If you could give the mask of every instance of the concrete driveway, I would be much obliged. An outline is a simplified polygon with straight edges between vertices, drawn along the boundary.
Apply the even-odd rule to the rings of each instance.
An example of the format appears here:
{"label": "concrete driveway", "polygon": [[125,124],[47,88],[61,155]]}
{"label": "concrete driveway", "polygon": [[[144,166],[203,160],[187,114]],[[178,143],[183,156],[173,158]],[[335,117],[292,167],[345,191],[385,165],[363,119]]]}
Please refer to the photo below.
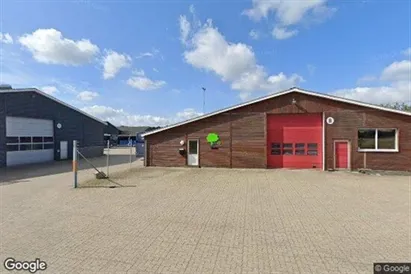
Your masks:
{"label": "concrete driveway", "polygon": [[373,262],[398,262],[411,261],[410,229],[410,177],[382,177],[339,172],[331,173],[315,171],[260,170],[167,168],[138,168],[130,179],[137,187],[108,189],[104,188],[71,189],[71,173],[64,173],[28,179],[27,182],[0,185],[1,199],[1,262],[8,256],[23,261],[39,258],[48,264],[47,273],[269,273],[372,273]]}
{"label": "concrete driveway", "polygon": [[[73,181],[73,176],[68,174],[72,172],[72,160],[66,160],[64,161],[59,161],[36,164],[27,165],[4,168],[0,168],[0,184],[6,184],[23,182],[42,181],[47,177],[47,180],[58,180],[67,181],[67,179]],[[135,158],[135,148],[132,148],[130,154],[130,148],[118,147],[110,148],[109,155],[109,162],[110,164],[109,171],[116,171],[137,167],[143,167],[143,161],[139,158]],[[79,172],[79,179],[84,180],[93,177],[94,171],[93,167],[79,156],[79,162],[78,166]],[[107,158],[106,156],[108,152],[105,148],[105,156],[87,159],[95,166],[105,172],[106,172]]]}

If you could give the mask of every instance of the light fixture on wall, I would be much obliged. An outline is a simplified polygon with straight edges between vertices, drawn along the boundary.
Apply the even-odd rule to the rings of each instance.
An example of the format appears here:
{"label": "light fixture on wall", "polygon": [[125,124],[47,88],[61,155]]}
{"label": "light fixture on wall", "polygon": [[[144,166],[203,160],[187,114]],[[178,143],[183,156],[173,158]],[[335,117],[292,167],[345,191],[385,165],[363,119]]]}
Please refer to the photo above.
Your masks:
{"label": "light fixture on wall", "polygon": [[293,105],[297,103],[296,99],[294,98],[293,97],[292,102]]}
{"label": "light fixture on wall", "polygon": [[182,147],[185,143],[185,141],[183,140],[182,141],[181,139],[180,144]]}
{"label": "light fixture on wall", "polygon": [[59,123],[56,124],[58,125],[56,125],[58,129],[61,129],[62,127],[63,126]]}

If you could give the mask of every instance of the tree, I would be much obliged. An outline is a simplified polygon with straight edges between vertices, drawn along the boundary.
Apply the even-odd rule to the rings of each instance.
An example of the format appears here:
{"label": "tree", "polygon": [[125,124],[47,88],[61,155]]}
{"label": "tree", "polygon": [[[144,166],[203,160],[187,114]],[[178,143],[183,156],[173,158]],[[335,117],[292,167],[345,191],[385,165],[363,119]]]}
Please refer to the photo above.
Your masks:
{"label": "tree", "polygon": [[393,103],[389,104],[381,104],[381,106],[394,109],[399,110],[411,112],[411,105],[410,105],[403,103],[395,102],[397,103],[391,104]]}

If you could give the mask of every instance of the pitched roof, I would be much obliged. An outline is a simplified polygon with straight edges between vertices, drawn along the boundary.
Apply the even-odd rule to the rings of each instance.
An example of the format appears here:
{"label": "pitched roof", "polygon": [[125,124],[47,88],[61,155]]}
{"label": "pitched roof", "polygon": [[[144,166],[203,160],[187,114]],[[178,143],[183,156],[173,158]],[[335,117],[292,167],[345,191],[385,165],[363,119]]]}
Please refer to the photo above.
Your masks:
{"label": "pitched roof", "polygon": [[146,131],[149,127],[150,126],[134,126],[136,127],[130,126],[121,126],[117,127],[121,132],[122,135],[136,135],[138,133]]}
{"label": "pitched roof", "polygon": [[376,105],[354,100],[344,98],[332,95],[310,91],[302,89],[295,87],[289,89],[275,93],[262,97],[240,104],[239,104],[210,113],[177,123],[152,131],[142,134],[143,137],[154,134],[173,128],[193,122],[197,121],[213,116],[229,111],[263,101],[274,98],[294,92],[307,95],[331,100],[350,104],[385,111],[404,115],[411,116],[411,112],[402,111],[388,108]]}
{"label": "pitched roof", "polygon": [[0,93],[7,93],[26,92],[34,92],[38,94],[48,98],[54,101],[71,109],[77,112],[105,125],[107,124],[103,121],[81,110],[62,101],[40,90],[36,88],[25,88],[23,89],[8,89],[0,90]]}

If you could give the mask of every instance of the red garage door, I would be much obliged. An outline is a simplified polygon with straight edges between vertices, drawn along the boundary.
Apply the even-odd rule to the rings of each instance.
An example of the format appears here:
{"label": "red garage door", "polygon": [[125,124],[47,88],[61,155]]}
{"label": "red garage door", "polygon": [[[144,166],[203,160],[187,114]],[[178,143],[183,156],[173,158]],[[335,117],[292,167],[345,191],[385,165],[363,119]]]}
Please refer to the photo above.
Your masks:
{"label": "red garage door", "polygon": [[322,114],[288,114],[286,115],[268,115],[267,120],[267,164],[269,168],[322,168]]}

